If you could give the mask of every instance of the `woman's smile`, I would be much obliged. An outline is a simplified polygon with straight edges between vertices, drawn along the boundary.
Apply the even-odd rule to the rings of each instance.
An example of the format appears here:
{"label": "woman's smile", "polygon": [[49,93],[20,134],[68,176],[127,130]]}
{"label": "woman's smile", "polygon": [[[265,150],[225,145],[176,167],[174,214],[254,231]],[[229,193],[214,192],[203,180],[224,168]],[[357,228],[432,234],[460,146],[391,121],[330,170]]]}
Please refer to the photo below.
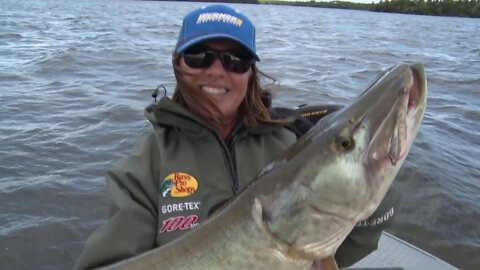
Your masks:
{"label": "woman's smile", "polygon": [[223,88],[214,87],[208,86],[203,86],[201,87],[203,91],[204,92],[205,92],[212,95],[223,95],[228,93],[227,89]]}

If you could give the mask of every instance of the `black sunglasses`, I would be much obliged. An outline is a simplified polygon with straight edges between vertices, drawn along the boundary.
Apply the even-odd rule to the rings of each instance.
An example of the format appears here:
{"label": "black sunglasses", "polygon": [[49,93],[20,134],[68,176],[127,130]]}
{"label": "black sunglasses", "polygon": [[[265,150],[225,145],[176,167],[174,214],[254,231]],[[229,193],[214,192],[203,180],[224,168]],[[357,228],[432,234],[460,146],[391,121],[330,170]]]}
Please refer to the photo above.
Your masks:
{"label": "black sunglasses", "polygon": [[184,61],[189,67],[194,68],[207,68],[211,66],[217,58],[220,59],[224,69],[227,71],[241,74],[247,72],[250,68],[254,61],[253,57],[246,52],[236,51],[219,51],[209,48],[193,48],[183,53]]}

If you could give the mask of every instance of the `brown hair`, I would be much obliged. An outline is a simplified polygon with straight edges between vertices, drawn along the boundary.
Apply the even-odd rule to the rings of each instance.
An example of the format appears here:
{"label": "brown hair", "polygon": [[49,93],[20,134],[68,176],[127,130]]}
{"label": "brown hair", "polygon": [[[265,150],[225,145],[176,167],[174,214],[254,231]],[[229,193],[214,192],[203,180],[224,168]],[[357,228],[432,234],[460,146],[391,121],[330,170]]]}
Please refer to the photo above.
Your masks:
{"label": "brown hair", "polygon": [[[263,123],[276,124],[284,124],[291,121],[286,119],[280,120],[272,119],[270,114],[268,108],[273,97],[272,93],[268,90],[263,88],[260,81],[262,76],[275,82],[275,79],[259,70],[254,62],[252,65],[252,74],[249,80],[247,93],[239,108],[239,114],[242,118],[243,124],[249,128],[255,127]],[[177,82],[172,99],[176,102],[184,106],[197,113],[203,110],[208,112],[208,115],[201,115],[216,126],[221,125],[222,114],[216,105],[207,97],[203,95],[198,95],[195,91],[191,91],[183,82],[181,73],[178,62],[181,55],[173,54],[172,63]]]}

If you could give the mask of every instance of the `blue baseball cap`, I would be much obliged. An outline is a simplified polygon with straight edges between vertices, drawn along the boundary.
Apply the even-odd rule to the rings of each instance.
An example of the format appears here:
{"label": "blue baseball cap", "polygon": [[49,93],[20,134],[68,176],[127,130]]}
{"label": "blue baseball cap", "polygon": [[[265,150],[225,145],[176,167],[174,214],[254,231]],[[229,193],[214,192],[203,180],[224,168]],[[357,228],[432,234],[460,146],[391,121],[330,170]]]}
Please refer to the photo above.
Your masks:
{"label": "blue baseball cap", "polygon": [[258,62],[260,59],[256,53],[255,40],[255,28],[251,21],[244,15],[238,11],[227,6],[219,4],[215,4],[200,8],[191,12],[185,16],[179,35],[175,51],[179,55],[189,48],[205,41],[220,38],[226,38],[237,42],[247,49],[254,57]]}

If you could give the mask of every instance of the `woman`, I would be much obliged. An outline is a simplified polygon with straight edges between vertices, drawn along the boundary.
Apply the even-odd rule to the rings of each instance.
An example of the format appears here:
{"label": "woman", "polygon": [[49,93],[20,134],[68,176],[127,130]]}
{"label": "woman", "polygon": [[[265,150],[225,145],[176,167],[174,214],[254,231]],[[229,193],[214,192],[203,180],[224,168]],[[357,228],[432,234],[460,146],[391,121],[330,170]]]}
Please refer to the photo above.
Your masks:
{"label": "woman", "polygon": [[[172,100],[164,96],[158,103],[147,107],[145,114],[155,128],[138,151],[121,162],[107,173],[107,185],[111,203],[110,219],[89,238],[76,268],[87,269],[108,264],[137,255],[173,240],[206,220],[208,216],[233,196],[254,178],[257,173],[296,140],[296,134],[287,127],[290,121],[286,119],[273,119],[270,107],[271,95],[259,85],[260,73],[255,64],[259,59],[255,47],[255,28],[249,19],[237,11],[223,5],[213,5],[190,12],[184,19],[172,61],[177,84]],[[381,230],[375,228],[373,239],[371,233],[363,233],[346,247],[350,260],[356,260],[375,248]]]}

